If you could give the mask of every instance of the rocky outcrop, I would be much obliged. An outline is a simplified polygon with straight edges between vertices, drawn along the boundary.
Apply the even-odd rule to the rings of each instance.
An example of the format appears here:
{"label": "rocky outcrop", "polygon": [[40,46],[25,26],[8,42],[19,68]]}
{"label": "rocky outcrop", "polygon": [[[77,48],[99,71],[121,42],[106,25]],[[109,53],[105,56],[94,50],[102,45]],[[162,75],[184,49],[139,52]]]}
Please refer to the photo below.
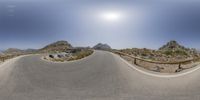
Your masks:
{"label": "rocky outcrop", "polygon": [[186,51],[191,49],[187,48],[186,48],[178,43],[177,41],[173,40],[171,41],[170,41],[165,45],[164,45],[158,49],[163,51],[166,50],[181,50],[179,49],[183,50],[187,50]]}
{"label": "rocky outcrop", "polygon": [[71,44],[70,44],[66,41],[59,41],[55,42],[46,46],[38,51],[42,52],[62,52],[67,50],[73,48]]}
{"label": "rocky outcrop", "polygon": [[159,47],[159,51],[163,52],[165,54],[175,56],[189,56],[187,57],[192,56],[198,56],[199,54],[197,50],[193,48],[187,48],[181,45],[175,41],[174,40],[169,42],[168,43],[160,48]]}
{"label": "rocky outcrop", "polygon": [[111,50],[111,47],[110,46],[106,44],[99,43],[93,47],[93,49],[100,50]]}

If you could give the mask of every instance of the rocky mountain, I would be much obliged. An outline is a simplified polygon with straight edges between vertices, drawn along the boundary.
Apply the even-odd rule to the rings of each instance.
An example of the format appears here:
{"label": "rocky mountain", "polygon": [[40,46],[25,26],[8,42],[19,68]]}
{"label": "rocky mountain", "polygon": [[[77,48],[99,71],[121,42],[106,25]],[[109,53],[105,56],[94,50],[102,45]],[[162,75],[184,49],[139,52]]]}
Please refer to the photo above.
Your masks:
{"label": "rocky mountain", "polygon": [[67,51],[65,50],[69,49],[73,48],[71,44],[70,44],[66,41],[59,41],[55,42],[46,46],[38,51],[43,52],[58,52]]}
{"label": "rocky mountain", "polygon": [[158,49],[163,51],[164,50],[181,50],[179,49],[183,50],[187,50],[186,51],[191,49],[187,48],[186,48],[178,43],[177,41],[174,40],[170,41],[165,45],[164,45]]}
{"label": "rocky mountain", "polygon": [[168,43],[160,48],[159,47],[159,51],[162,51],[164,54],[176,56],[180,55],[193,56],[198,56],[199,54],[197,50],[193,48],[187,48],[181,45],[175,41],[174,40],[169,42]]}
{"label": "rocky mountain", "polygon": [[93,49],[100,50],[111,50],[111,47],[107,44],[98,43],[98,44],[93,47]]}

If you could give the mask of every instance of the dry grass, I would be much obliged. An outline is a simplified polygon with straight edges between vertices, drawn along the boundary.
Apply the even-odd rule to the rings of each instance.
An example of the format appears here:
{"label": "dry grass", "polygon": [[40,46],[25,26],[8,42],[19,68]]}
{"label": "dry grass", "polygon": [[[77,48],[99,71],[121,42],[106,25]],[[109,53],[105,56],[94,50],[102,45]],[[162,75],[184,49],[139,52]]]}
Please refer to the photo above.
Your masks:
{"label": "dry grass", "polygon": [[52,61],[59,62],[64,62],[66,60],[62,59],[52,59]]}
{"label": "dry grass", "polygon": [[19,56],[21,55],[11,55],[7,54],[9,55],[0,55],[0,61],[4,62],[5,61],[9,59],[11,59],[15,57]]}
{"label": "dry grass", "polygon": [[70,58],[69,61],[81,59],[90,55],[93,53],[93,50],[91,50],[85,49],[87,50],[83,50],[79,52],[73,54],[73,57]]}

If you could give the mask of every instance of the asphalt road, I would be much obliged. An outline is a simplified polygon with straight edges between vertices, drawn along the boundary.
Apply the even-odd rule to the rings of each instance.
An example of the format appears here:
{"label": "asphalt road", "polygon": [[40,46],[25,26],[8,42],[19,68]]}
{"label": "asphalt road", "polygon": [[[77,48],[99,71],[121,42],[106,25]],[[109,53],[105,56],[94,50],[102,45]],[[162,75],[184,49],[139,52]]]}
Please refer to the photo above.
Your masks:
{"label": "asphalt road", "polygon": [[0,100],[200,100],[200,69],[194,72],[183,76],[172,78],[161,78],[157,77],[149,76],[137,71],[130,67],[116,55],[114,55],[108,52],[99,51],[95,51],[95,53],[88,57],[84,59],[78,61],[67,63],[56,63],[48,62],[41,60],[39,55],[26,56],[20,58],[14,59],[0,66]]}

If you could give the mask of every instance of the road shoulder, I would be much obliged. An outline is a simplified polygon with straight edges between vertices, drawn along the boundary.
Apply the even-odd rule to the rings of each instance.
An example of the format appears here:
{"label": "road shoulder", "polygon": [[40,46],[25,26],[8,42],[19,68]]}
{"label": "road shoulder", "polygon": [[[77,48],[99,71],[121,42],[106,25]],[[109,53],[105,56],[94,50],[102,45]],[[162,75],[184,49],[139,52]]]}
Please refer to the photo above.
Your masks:
{"label": "road shoulder", "polygon": [[118,55],[111,53],[113,55],[117,57],[122,61],[125,63],[131,68],[138,71],[139,72],[146,75],[155,77],[166,78],[171,78],[180,77],[194,72],[200,69],[200,65],[197,65],[196,67],[185,70],[180,72],[171,74],[172,73],[160,73],[147,70],[143,68],[139,67],[135,65],[133,65],[128,62],[122,58]]}

